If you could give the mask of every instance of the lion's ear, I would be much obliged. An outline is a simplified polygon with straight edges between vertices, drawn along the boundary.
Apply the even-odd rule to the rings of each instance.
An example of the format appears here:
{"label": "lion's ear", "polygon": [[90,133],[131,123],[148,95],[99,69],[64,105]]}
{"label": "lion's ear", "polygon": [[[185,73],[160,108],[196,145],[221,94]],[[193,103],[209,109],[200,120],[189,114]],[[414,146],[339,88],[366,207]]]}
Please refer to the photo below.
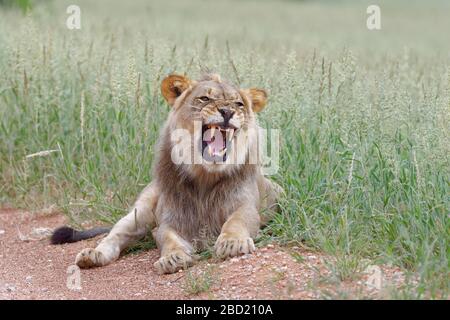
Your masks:
{"label": "lion's ear", "polygon": [[267,102],[267,95],[266,91],[262,89],[252,88],[245,90],[245,91],[252,104],[252,110],[255,112],[260,112],[265,106]]}
{"label": "lion's ear", "polygon": [[179,75],[169,75],[162,81],[161,86],[161,92],[164,97],[170,106],[172,106],[177,98],[187,89],[192,85],[192,81],[186,77]]}

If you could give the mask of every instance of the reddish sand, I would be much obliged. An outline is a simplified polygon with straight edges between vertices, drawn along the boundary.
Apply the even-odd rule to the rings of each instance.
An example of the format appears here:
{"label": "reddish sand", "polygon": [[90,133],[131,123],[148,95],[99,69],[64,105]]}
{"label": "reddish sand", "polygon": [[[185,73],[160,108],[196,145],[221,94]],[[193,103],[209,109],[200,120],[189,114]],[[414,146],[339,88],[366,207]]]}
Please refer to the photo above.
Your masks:
{"label": "reddish sand", "polygon": [[[68,289],[67,282],[74,279],[68,271],[77,253],[85,247],[94,247],[100,238],[63,245],[50,245],[48,239],[36,240],[27,240],[36,228],[48,228],[53,229],[66,223],[67,219],[61,214],[39,214],[4,208],[0,213],[0,299],[310,299],[333,298],[386,298],[387,290],[374,288],[367,284],[369,275],[363,273],[353,281],[337,281],[326,266],[325,261],[332,259],[324,255],[299,248],[284,248],[271,245],[259,249],[253,254],[222,261],[211,258],[200,262],[188,271],[183,271],[169,275],[158,275],[153,268],[153,264],[159,256],[156,249],[123,256],[117,262],[105,267],[80,271],[81,289]],[[402,282],[403,276],[399,269],[382,267],[383,287],[397,286]],[[199,275],[201,280],[210,275],[211,284],[207,290],[198,294],[193,294],[188,280]],[[296,260],[293,255],[300,258]]]}

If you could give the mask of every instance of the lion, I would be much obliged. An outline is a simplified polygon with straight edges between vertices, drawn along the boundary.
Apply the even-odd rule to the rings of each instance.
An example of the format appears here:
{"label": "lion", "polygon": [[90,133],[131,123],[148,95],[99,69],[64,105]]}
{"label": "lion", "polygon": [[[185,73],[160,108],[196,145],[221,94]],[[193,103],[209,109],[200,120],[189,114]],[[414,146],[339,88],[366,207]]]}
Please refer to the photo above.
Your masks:
{"label": "lion", "polygon": [[[96,248],[85,248],[76,256],[75,263],[81,268],[87,268],[104,266],[118,259],[122,251],[136,241],[151,233],[160,252],[160,259],[153,264],[159,274],[172,273],[192,266],[198,258],[197,252],[210,246],[217,257],[222,259],[255,252],[254,239],[258,231],[278,209],[277,201],[283,191],[280,186],[263,175],[259,161],[249,161],[256,147],[258,127],[255,115],[265,107],[267,100],[266,90],[258,89],[241,89],[215,74],[207,74],[198,80],[192,80],[185,76],[173,74],[166,77],[161,84],[161,93],[171,108],[167,120],[160,133],[153,168],[153,180],[141,193],[128,214],[122,218],[110,229],[93,229],[80,232],[67,227],[56,229],[51,239],[52,243],[67,243],[89,238],[109,231],[108,235],[102,239]],[[188,151],[180,162],[174,149]]]}

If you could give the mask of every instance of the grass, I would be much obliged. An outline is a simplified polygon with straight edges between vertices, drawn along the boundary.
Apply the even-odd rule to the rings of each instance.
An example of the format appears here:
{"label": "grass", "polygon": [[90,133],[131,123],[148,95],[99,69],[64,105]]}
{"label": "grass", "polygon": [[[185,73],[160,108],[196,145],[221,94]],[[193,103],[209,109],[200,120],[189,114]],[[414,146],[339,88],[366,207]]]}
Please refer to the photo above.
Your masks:
{"label": "grass", "polygon": [[137,242],[125,250],[125,254],[135,254],[147,251],[151,249],[155,249],[156,248],[156,244],[152,237],[147,237]]}
{"label": "grass", "polygon": [[216,277],[213,275],[213,271],[211,266],[205,270],[194,273],[189,270],[187,271],[184,279],[183,288],[187,295],[196,295],[205,292],[209,292],[211,288],[217,281]]}
{"label": "grass", "polygon": [[[29,17],[12,8],[0,8],[0,151],[0,203],[34,210],[56,205],[78,222],[93,217],[109,223],[116,221],[132,203],[139,192],[150,180],[155,141],[168,110],[159,93],[161,77],[172,71],[198,76],[204,67],[209,67],[245,87],[258,86],[269,90],[270,104],[260,117],[262,127],[281,129],[280,171],[272,178],[281,184],[288,194],[281,202],[282,212],[270,224],[262,238],[283,243],[297,243],[336,256],[334,271],[344,279],[358,268],[358,259],[369,259],[373,263],[392,263],[419,277],[419,282],[394,293],[393,298],[447,298],[449,293],[449,199],[450,163],[449,159],[450,85],[449,43],[444,31],[450,28],[446,1],[381,1],[382,31],[368,31],[365,25],[365,3],[358,1],[223,1],[214,3],[198,1],[165,1],[122,3],[78,1],[82,11],[82,30],[70,31],[64,25],[66,1],[34,3]],[[47,150],[57,150],[29,158],[25,156]]]}

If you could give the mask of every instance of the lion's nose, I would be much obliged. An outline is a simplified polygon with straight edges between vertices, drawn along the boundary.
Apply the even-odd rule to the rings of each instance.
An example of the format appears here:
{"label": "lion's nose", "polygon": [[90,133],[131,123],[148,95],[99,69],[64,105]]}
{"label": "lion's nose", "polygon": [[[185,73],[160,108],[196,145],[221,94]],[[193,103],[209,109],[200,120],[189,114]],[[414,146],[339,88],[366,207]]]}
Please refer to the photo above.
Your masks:
{"label": "lion's nose", "polygon": [[225,126],[226,125],[227,125],[229,121],[234,114],[235,112],[227,108],[220,108],[219,111],[224,119]]}

